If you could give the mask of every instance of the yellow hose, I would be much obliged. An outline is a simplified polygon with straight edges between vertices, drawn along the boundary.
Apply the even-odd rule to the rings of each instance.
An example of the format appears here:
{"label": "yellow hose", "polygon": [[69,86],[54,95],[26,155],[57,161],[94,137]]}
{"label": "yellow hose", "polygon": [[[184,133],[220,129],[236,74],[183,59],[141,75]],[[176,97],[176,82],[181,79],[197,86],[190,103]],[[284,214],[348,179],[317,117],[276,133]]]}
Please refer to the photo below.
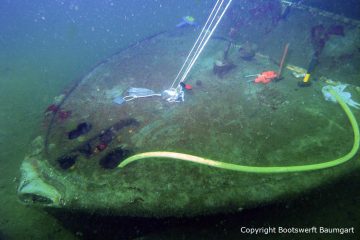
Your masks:
{"label": "yellow hose", "polygon": [[359,128],[356,120],[353,114],[350,109],[337,93],[332,89],[328,91],[335,97],[337,101],[345,112],[348,117],[353,129],[354,137],[354,142],[351,151],[344,156],[337,159],[321,163],[315,164],[304,165],[286,166],[275,166],[271,167],[265,166],[247,166],[241,165],[222,162],[181,153],[171,152],[149,152],[137,154],[130,157],[126,159],[118,165],[119,168],[123,168],[130,163],[141,159],[150,158],[160,158],[175,159],[192,162],[209,166],[214,167],[230,170],[243,172],[258,173],[279,173],[300,172],[318,170],[333,167],[341,164],[346,162],[352,158],[357,152],[359,148],[360,141],[359,140]]}

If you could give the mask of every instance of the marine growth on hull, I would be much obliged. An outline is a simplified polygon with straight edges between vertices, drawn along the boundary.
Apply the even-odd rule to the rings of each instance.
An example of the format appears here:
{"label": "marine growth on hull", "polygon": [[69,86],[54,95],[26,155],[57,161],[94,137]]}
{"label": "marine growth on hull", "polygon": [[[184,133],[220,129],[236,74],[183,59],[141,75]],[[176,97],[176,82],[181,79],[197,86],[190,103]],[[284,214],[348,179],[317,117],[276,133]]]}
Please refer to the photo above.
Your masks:
{"label": "marine growth on hull", "polygon": [[[219,26],[213,33],[183,79],[179,78],[179,84],[172,84],[202,30],[201,25],[193,23],[194,19],[186,18],[174,29],[158,33],[137,42],[100,62],[55,99],[44,112],[43,133],[34,141],[33,152],[27,156],[22,167],[23,177],[19,192],[25,202],[65,208],[107,211],[112,214],[142,216],[176,216],[235,211],[299,194],[330,181],[359,167],[359,161],[351,161],[328,170],[293,173],[286,172],[246,173],[220,167],[214,160],[235,165],[260,167],[304,166],[337,160],[355,148],[356,132],[353,121],[349,123],[349,110],[343,111],[347,106],[352,110],[354,122],[359,116],[360,90],[352,76],[358,73],[360,43],[356,37],[359,33],[358,22],[347,19],[334,19],[333,15],[301,5],[290,5],[277,1],[245,1],[241,3],[234,1],[229,5]],[[145,152],[170,152],[199,157],[199,165],[190,157],[185,161],[167,156],[146,158],[135,161],[123,168],[117,167],[127,158]],[[339,106],[334,90],[346,107]],[[38,185],[23,185],[33,179]]]}

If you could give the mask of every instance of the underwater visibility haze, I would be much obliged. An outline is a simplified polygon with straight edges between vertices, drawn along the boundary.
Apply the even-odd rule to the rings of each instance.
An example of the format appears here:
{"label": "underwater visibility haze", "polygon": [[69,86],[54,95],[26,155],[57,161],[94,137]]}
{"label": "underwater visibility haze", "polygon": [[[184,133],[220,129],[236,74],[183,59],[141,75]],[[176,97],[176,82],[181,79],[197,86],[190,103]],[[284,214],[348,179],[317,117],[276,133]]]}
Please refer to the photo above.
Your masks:
{"label": "underwater visibility haze", "polygon": [[358,236],[360,212],[359,174],[360,64],[360,5],[358,1],[250,0],[165,1],[159,0],[103,1],[64,0],[16,1],[5,0],[0,3],[0,78],[1,116],[0,121],[1,165],[0,186],[2,207],[0,211],[0,239],[261,239],[266,236],[272,239],[354,239]]}

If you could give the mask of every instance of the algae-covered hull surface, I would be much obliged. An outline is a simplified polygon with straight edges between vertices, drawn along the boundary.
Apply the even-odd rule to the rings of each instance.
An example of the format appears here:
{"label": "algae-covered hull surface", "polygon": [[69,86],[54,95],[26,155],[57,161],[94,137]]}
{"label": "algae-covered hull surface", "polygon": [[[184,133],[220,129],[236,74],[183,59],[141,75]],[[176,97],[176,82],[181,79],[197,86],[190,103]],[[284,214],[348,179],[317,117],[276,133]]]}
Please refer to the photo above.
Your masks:
{"label": "algae-covered hull surface", "polygon": [[222,40],[211,40],[185,83],[192,84],[192,90],[185,90],[185,101],[180,103],[170,103],[158,96],[140,98],[121,103],[113,102],[116,98],[125,96],[129,87],[147,88],[159,93],[169,88],[179,68],[185,59],[196,33],[186,30],[182,32],[167,32],[154,36],[112,56],[99,64],[59,98],[60,106],[50,107],[44,121],[44,133],[34,141],[33,152],[26,157],[22,166],[22,178],[18,191],[21,200],[27,203],[67,209],[76,209],[107,214],[138,216],[180,216],[242,211],[242,209],[298,195],[335,179],[359,167],[358,161],[352,161],[332,169],[300,173],[262,174],[237,172],[171,159],[145,159],[132,163],[121,169],[116,167],[125,158],[137,153],[153,151],[169,151],[189,154],[230,163],[253,166],[276,166],[303,165],[329,161],[345,155],[352,148],[353,134],[347,118],[338,105],[324,100],[321,91],[321,84],[305,89],[297,88],[295,78],[285,71],[283,80],[266,84],[256,84],[243,76],[277,68],[279,67],[263,55],[257,54],[253,61],[244,61],[239,58],[236,50],[231,50],[232,58],[236,60],[236,67],[220,78],[212,72],[214,63],[228,43]]}

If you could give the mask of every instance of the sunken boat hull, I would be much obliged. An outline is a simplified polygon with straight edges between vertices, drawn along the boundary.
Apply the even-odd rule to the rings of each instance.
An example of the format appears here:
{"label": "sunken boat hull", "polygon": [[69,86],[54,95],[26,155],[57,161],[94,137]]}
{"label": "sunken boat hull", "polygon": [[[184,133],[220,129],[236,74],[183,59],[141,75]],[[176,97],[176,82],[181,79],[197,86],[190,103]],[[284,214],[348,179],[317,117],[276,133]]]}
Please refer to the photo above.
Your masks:
{"label": "sunken boat hull", "polygon": [[[112,56],[99,64],[66,92],[58,110],[46,117],[44,133],[34,140],[33,151],[25,159],[21,168],[22,175],[18,191],[20,199],[27,204],[128,216],[188,216],[239,211],[248,208],[301,195],[319,186],[329,183],[359,168],[359,161],[352,161],[334,168],[300,173],[264,174],[236,172],[172,159],[145,159],[130,164],[124,168],[117,168],[118,164],[127,157],[138,153],[154,151],[169,151],[189,154],[229,163],[252,166],[277,166],[302,165],[325,162],[343,156],[352,148],[353,133],[347,118],[338,105],[324,101],[319,86],[301,91],[294,91],[296,85],[287,71],[283,74],[288,80],[266,85],[251,84],[243,77],[251,71],[257,72],[264,68],[271,69],[278,68],[275,64],[260,55],[255,55],[255,61],[242,61],[240,57],[232,56],[234,61],[240,61],[241,65],[220,78],[213,74],[212,68],[217,55],[227,45],[220,41],[211,41],[194,69],[188,82],[194,88],[185,93],[185,103],[170,103],[158,97],[141,98],[119,104],[113,102],[115,98],[126,95],[126,90],[132,87],[141,87],[151,89],[159,93],[169,88],[191,45],[192,33],[181,35],[163,33],[152,37]],[[72,113],[67,119],[59,117],[59,110]]]}

